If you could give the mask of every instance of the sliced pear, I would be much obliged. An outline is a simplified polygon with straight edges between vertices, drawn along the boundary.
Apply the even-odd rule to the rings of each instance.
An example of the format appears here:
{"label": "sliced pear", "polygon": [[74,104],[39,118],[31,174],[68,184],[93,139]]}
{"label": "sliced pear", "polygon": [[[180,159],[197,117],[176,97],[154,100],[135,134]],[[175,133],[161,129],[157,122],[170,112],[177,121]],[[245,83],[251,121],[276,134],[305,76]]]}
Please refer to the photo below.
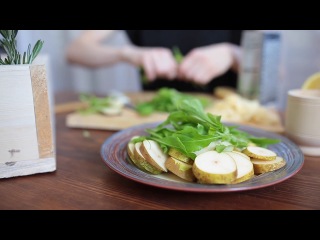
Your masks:
{"label": "sliced pear", "polygon": [[131,161],[136,165],[139,169],[144,170],[140,164],[139,165],[139,161],[137,161],[134,155],[134,151],[135,145],[133,142],[130,142],[135,138],[137,138],[140,136],[134,136],[134,137],[133,136],[129,142],[128,141],[127,148],[127,152]]}
{"label": "sliced pear", "polygon": [[159,170],[162,171],[166,172],[168,171],[165,165],[165,163],[168,157],[168,154],[165,154],[158,143],[156,141],[152,140],[144,140],[141,145],[140,149],[141,153],[146,160],[147,161],[153,166]]}
{"label": "sliced pear", "polygon": [[243,153],[252,158],[264,160],[275,160],[277,155],[276,154],[276,153],[268,149],[260,147],[254,146],[248,146],[247,148],[243,150]]}
{"label": "sliced pear", "polygon": [[135,144],[131,141],[134,140],[136,138],[140,137],[138,136],[133,136],[130,140],[127,145],[127,151],[130,158],[133,162],[135,161],[134,158],[134,146]]}
{"label": "sliced pear", "polygon": [[128,155],[130,159],[134,164],[135,165],[139,168],[142,169],[142,168],[137,160],[134,155],[134,152],[135,144],[131,142],[130,141],[127,145],[127,149]]}
{"label": "sliced pear", "polygon": [[254,175],[254,170],[252,162],[251,162],[249,157],[244,154],[237,152],[227,152],[225,153],[232,157],[236,164],[237,168],[237,178],[231,183],[239,183],[247,180],[253,177]]}
{"label": "sliced pear", "polygon": [[249,141],[248,146],[257,146],[255,143],[251,142],[250,143]]}
{"label": "sliced pear", "polygon": [[193,160],[184,154],[182,153],[178,150],[174,148],[170,148],[168,152],[168,155],[172,156],[172,157],[181,161],[189,164],[193,164]]}
{"label": "sliced pear", "polygon": [[124,106],[124,102],[119,98],[115,97],[110,97],[109,106],[106,107],[101,110],[102,113],[106,115],[117,115],[121,114]]}
{"label": "sliced pear", "polygon": [[196,179],[193,173],[192,168],[192,164],[188,164],[173,157],[168,157],[168,158],[165,163],[166,168],[171,172],[181,178],[187,181],[192,182],[196,181]]}
{"label": "sliced pear", "polygon": [[240,155],[248,159],[249,160],[251,160],[251,158],[247,155],[241,152],[239,152],[235,150],[233,151],[232,152],[232,153]]}
{"label": "sliced pear", "polygon": [[135,145],[134,143],[129,141],[127,145],[127,152],[130,158],[133,162],[135,161],[134,158],[134,145]]}
{"label": "sliced pear", "polygon": [[234,151],[243,153],[241,152],[246,148],[239,148],[235,147],[233,150]]}
{"label": "sliced pear", "polygon": [[153,174],[160,174],[162,171],[156,168],[148,162],[142,154],[140,150],[140,148],[142,144],[142,142],[136,142],[134,146],[134,159],[136,160],[137,164],[137,166],[139,166],[146,171]]}
{"label": "sliced pear", "polygon": [[237,176],[237,169],[236,164],[233,158],[223,152],[219,153],[215,151],[209,151],[196,156],[193,166],[193,172],[199,183],[208,184],[227,184],[231,183],[236,180]]}
{"label": "sliced pear", "polygon": [[251,158],[251,162],[253,163],[254,171],[255,174],[259,174],[268,172],[276,170],[286,165],[286,161],[281,157],[277,156],[275,160],[264,160]]}

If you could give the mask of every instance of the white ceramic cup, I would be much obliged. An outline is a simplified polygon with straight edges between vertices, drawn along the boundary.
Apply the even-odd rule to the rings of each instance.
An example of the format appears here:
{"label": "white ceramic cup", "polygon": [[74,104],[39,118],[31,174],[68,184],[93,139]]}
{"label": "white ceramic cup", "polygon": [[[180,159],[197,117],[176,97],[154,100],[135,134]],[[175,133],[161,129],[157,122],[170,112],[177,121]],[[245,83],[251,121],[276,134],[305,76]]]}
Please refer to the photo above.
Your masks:
{"label": "white ceramic cup", "polygon": [[287,104],[285,115],[285,133],[287,137],[297,144],[306,155],[315,156],[320,156],[320,90],[311,90],[296,89],[288,91],[288,95]]}

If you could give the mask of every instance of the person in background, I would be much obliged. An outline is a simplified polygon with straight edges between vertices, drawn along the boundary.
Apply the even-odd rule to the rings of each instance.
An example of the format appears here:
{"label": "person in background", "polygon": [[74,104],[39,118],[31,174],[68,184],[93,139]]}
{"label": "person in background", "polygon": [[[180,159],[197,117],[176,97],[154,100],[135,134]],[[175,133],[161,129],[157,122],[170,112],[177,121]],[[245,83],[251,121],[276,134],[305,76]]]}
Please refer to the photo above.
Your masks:
{"label": "person in background", "polygon": [[0,44],[0,55],[5,53],[5,52],[2,46]]}
{"label": "person in background", "polygon": [[[227,86],[236,88],[237,80],[237,74],[239,69],[241,52],[240,46],[241,30],[125,30],[132,44],[122,47],[115,47],[104,44],[104,41],[113,34],[115,30],[85,30],[67,47],[66,56],[69,63],[76,64],[92,68],[106,67],[121,62],[126,62],[142,69],[143,78],[146,78],[141,87],[145,90],[156,90],[162,87],[167,87],[174,88],[180,91],[191,91],[212,92],[216,86]],[[177,62],[173,52],[174,48],[179,49],[183,56],[181,61]]]}

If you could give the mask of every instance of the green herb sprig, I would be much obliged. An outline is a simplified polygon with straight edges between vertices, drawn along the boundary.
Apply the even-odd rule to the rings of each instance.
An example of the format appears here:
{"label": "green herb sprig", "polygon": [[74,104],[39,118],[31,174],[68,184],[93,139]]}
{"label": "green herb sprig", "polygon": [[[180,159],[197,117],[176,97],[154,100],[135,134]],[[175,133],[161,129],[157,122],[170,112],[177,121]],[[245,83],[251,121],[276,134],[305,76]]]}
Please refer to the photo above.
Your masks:
{"label": "green herb sprig", "polygon": [[4,49],[7,55],[7,57],[3,59],[2,59],[0,55],[0,65],[6,65],[27,64],[31,64],[37,56],[41,50],[43,46],[44,41],[38,40],[34,46],[31,51],[31,44],[28,45],[28,47],[27,51],[23,53],[23,55],[18,52],[17,48],[16,37],[18,33],[18,30],[0,30],[0,34],[2,35],[3,39],[0,39],[0,44]]}
{"label": "green herb sprig", "polygon": [[179,48],[176,46],[175,45],[172,49],[173,55],[177,63],[179,64],[183,61],[184,57],[180,49],[181,48]]}
{"label": "green herb sprig", "polygon": [[[172,51],[175,61],[179,64],[183,62],[184,56],[181,51],[179,47],[175,46],[173,46]],[[148,79],[143,68],[141,66],[140,70],[141,78],[142,83],[144,84],[148,84]],[[192,82],[192,85],[197,89],[201,90],[205,90],[205,85],[203,85],[196,83]]]}
{"label": "green herb sprig", "polygon": [[[172,49],[172,52],[175,60],[179,65],[182,62],[184,57],[180,49],[176,46],[175,45]],[[143,84],[147,84],[148,82],[148,81],[147,77],[143,68],[141,66],[140,70],[141,76],[141,80]]]}

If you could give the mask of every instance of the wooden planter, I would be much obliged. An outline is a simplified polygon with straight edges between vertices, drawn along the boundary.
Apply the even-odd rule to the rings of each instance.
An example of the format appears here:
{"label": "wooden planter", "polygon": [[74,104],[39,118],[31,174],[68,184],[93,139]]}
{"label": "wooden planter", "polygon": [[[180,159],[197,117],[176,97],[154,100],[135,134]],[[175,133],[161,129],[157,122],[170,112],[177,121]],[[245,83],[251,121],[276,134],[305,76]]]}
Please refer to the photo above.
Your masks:
{"label": "wooden planter", "polygon": [[47,85],[47,78],[45,65],[1,65],[0,68],[0,178],[4,178],[34,174],[38,173],[51,172],[56,170],[56,165],[53,134],[51,122],[51,115]]}

